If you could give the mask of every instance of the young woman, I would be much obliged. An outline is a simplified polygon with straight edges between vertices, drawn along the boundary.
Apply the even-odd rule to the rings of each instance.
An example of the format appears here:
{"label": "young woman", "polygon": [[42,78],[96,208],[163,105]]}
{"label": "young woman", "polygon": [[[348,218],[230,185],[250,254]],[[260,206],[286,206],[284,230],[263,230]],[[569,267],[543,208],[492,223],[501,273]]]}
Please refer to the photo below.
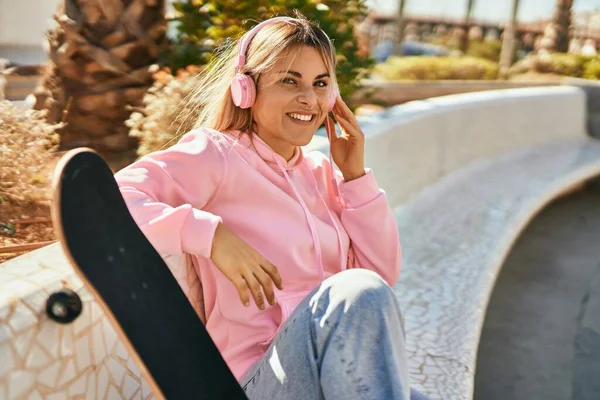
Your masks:
{"label": "young woman", "polygon": [[[402,315],[391,287],[398,281],[401,259],[398,230],[384,192],[378,186],[372,172],[364,166],[364,136],[352,112],[337,95],[335,50],[325,32],[306,19],[281,17],[265,21],[242,38],[241,43],[231,46],[207,72],[194,97],[200,112],[196,127],[168,149],[147,155],[115,175],[133,217],[160,254],[190,254],[203,289],[203,316],[210,335],[250,399],[406,399],[410,397]],[[340,137],[329,124],[332,160],[339,169],[337,173],[329,158],[318,151],[306,155],[300,147],[308,144],[331,110],[342,130]],[[182,285],[189,298],[190,285]]]}

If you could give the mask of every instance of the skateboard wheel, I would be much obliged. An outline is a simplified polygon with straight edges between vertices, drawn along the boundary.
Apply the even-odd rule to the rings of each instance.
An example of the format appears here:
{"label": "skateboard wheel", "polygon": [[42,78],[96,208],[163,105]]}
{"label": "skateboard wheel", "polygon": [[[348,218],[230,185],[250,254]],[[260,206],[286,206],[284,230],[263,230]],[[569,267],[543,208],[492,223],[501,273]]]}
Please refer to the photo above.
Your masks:
{"label": "skateboard wheel", "polygon": [[49,318],[59,323],[67,324],[72,322],[81,314],[83,306],[82,302],[77,293],[70,289],[64,288],[51,294],[46,303],[46,312]]}

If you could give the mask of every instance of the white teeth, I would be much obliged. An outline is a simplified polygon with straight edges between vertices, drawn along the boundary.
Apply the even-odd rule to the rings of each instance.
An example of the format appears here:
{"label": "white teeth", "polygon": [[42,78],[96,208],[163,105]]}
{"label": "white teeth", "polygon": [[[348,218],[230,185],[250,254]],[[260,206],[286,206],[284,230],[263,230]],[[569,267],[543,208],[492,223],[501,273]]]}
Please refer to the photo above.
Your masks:
{"label": "white teeth", "polygon": [[313,115],[304,115],[292,113],[291,114],[287,114],[292,118],[304,121],[311,121],[313,117]]}

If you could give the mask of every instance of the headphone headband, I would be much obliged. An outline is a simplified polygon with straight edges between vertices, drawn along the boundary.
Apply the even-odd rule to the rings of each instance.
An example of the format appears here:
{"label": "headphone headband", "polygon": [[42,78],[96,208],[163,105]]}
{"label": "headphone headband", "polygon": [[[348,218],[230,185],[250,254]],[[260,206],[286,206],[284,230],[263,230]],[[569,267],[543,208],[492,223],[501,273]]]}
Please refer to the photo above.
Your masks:
{"label": "headphone headband", "polygon": [[287,17],[273,17],[262,22],[255,26],[255,27],[245,34],[241,42],[237,59],[236,60],[235,68],[239,71],[240,68],[245,65],[246,52],[253,37],[264,27],[271,24],[282,21],[293,21],[295,18]]}

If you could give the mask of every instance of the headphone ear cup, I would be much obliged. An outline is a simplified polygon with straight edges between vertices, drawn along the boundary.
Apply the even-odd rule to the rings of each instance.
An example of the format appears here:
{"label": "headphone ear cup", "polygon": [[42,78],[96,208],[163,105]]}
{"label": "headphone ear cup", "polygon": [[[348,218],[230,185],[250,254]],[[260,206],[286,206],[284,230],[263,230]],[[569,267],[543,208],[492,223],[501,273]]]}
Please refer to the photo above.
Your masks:
{"label": "headphone ear cup", "polygon": [[338,90],[332,90],[329,99],[329,105],[328,112],[331,112],[335,106],[336,101],[338,96]]}
{"label": "headphone ear cup", "polygon": [[236,74],[232,81],[231,86],[231,92],[233,101],[236,106],[240,108],[245,109],[250,108],[254,103],[256,95],[256,91],[255,84],[252,78],[245,74],[240,73],[236,73]]}

